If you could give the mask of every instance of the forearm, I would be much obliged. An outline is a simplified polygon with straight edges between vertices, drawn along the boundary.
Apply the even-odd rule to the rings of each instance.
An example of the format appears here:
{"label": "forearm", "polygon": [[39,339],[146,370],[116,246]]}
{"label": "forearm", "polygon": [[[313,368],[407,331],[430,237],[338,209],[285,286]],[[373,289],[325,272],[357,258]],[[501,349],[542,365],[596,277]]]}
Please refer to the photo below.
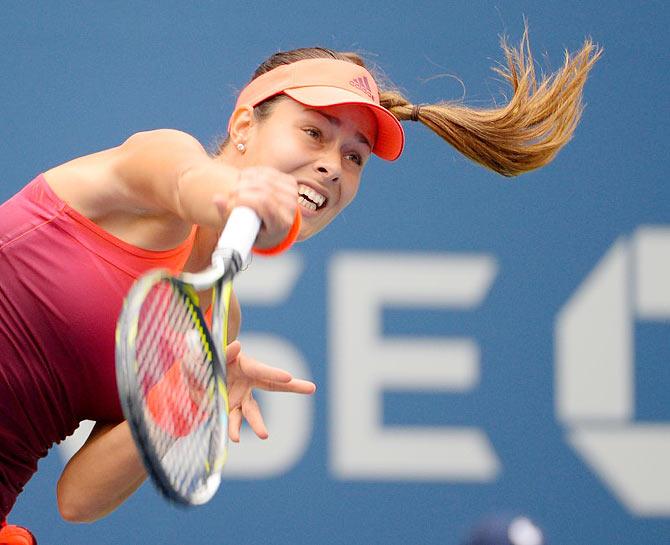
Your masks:
{"label": "forearm", "polygon": [[167,129],[136,133],[128,139],[113,153],[113,161],[119,188],[116,198],[124,208],[140,209],[159,214],[170,213],[191,224],[207,226],[219,231],[225,222],[213,201],[213,195],[229,196],[239,176],[239,170],[212,158],[195,138],[183,132]]}
{"label": "forearm", "polygon": [[229,201],[240,173],[238,169],[222,164],[212,159],[208,159],[196,163],[179,174],[177,181],[176,196],[178,203],[179,216],[190,223],[205,226],[220,232],[228,217],[223,217],[221,209],[216,206],[214,198],[218,196],[225,201]]}
{"label": "forearm", "polygon": [[114,510],[134,492],[146,478],[146,473],[139,454],[136,448],[127,421],[117,425],[97,425],[86,443],[69,461],[60,478],[57,487],[59,511],[64,519],[71,522],[90,522],[105,516]]}

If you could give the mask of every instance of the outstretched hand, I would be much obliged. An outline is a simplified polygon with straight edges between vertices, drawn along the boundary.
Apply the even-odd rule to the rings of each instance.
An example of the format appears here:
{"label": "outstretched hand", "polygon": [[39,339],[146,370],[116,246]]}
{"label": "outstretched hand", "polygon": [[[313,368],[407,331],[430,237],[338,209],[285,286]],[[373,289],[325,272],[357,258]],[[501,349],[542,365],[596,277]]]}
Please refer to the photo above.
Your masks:
{"label": "outstretched hand", "polygon": [[239,442],[243,416],[259,438],[265,439],[269,436],[259,406],[253,396],[252,389],[257,388],[277,392],[288,392],[300,394],[313,394],[316,390],[316,385],[309,381],[294,378],[290,373],[281,369],[269,366],[241,353],[241,345],[239,341],[234,341],[226,349],[227,369],[227,377],[229,401],[229,424],[228,431],[230,439],[235,442]]}

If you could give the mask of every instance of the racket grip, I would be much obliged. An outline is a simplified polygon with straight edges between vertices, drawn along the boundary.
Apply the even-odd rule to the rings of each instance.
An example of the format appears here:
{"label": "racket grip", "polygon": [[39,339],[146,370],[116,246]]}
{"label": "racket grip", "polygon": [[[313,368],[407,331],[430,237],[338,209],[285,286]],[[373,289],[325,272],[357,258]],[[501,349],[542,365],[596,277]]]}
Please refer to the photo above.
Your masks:
{"label": "racket grip", "polygon": [[253,252],[260,255],[275,256],[289,249],[293,245],[300,233],[302,218],[299,206],[297,206],[292,226],[284,240],[280,242],[277,246],[270,248],[260,248],[254,247],[252,248]]}
{"label": "racket grip", "polygon": [[260,229],[261,221],[255,211],[249,207],[243,206],[239,206],[232,210],[213,254],[213,261],[230,253],[231,250],[238,253],[242,263],[246,262],[254,242]]}

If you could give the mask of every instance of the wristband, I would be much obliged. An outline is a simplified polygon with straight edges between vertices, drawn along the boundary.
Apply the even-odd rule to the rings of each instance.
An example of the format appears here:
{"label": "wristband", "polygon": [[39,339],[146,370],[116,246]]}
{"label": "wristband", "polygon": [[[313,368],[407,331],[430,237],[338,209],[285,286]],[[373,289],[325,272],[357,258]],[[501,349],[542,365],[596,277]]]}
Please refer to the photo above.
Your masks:
{"label": "wristband", "polygon": [[299,207],[297,207],[293,224],[286,237],[277,245],[271,248],[261,248],[253,247],[253,253],[260,255],[272,256],[277,255],[289,249],[296,240],[300,232],[302,220]]}

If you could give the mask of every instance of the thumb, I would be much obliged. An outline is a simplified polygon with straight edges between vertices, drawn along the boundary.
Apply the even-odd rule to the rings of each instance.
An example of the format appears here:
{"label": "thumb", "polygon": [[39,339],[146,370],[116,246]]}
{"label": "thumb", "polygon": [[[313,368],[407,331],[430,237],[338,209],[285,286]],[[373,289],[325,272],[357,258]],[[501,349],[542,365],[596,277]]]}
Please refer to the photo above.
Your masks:
{"label": "thumb", "polygon": [[212,198],[213,202],[221,214],[225,216],[227,209],[227,202],[225,196],[222,194],[215,194]]}
{"label": "thumb", "polygon": [[237,339],[227,346],[226,351],[226,363],[228,364],[233,362],[239,355],[241,351],[241,344]]}

